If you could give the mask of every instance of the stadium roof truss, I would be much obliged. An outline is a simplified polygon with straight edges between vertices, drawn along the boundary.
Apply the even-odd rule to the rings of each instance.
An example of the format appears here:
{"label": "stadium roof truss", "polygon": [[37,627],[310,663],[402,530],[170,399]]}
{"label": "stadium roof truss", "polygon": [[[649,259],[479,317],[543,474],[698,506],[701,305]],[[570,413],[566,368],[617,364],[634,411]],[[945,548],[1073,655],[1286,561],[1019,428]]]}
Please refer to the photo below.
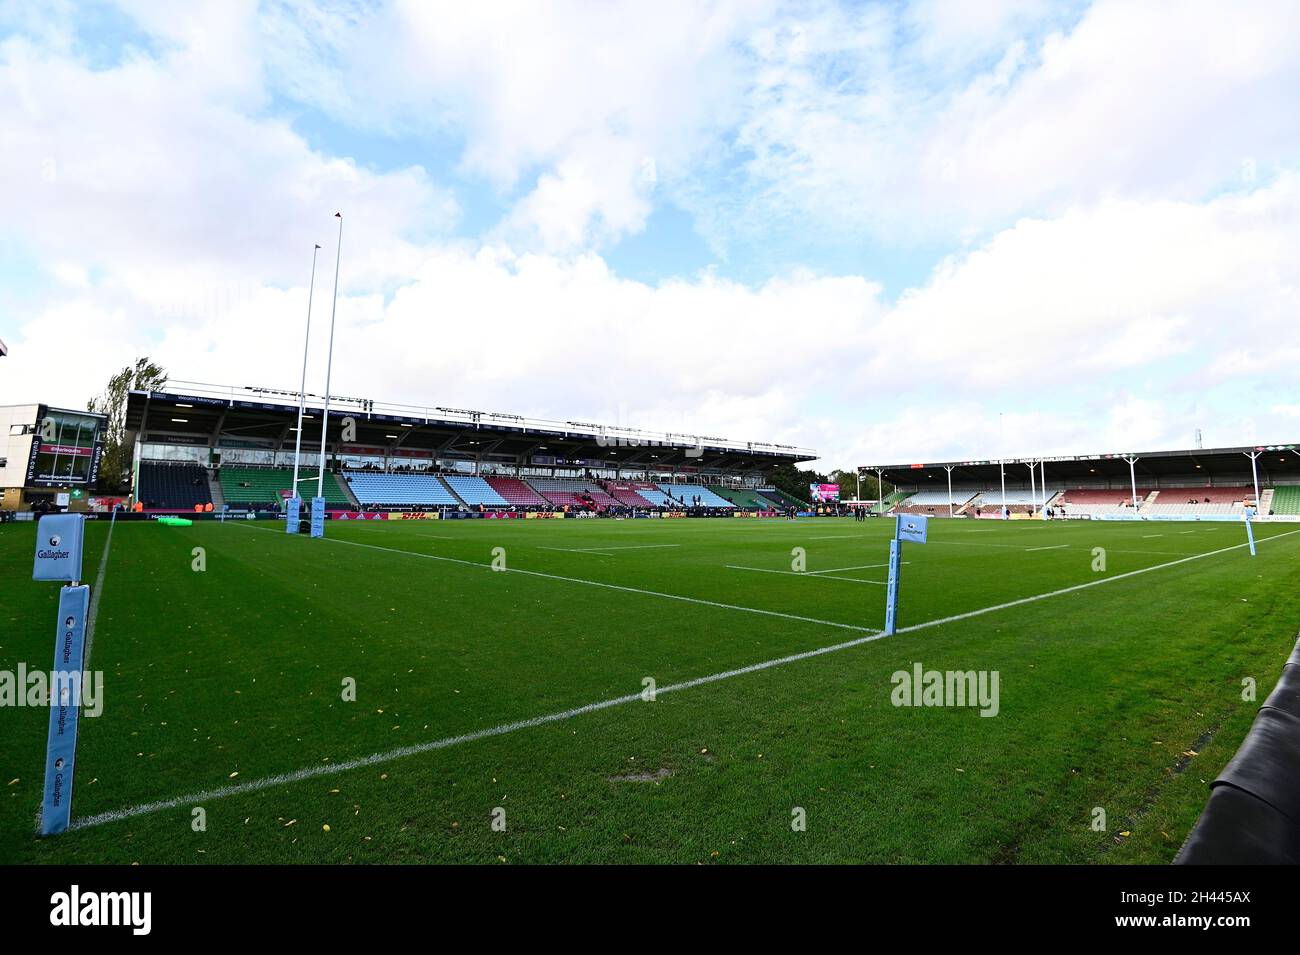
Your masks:
{"label": "stadium roof truss", "polygon": [[[327,442],[334,454],[387,455],[517,463],[523,466],[577,467],[599,461],[610,467],[714,470],[741,473],[817,458],[816,451],[785,445],[735,441],[705,436],[650,431],[574,421],[564,422],[460,409],[389,404],[331,395]],[[262,388],[216,386],[195,382],[169,381],[165,391],[131,391],[128,397],[126,427],[140,443],[293,451],[299,392]],[[303,428],[303,450],[314,454],[319,447],[323,396],[307,394]],[[348,442],[342,441],[345,418],[355,424],[355,433]]]}
{"label": "stadium roof truss", "polygon": [[1145,452],[1121,452],[1097,455],[1022,457],[1004,459],[860,466],[859,474],[871,474],[900,489],[931,490],[944,488],[950,479],[956,487],[997,487],[1005,468],[1007,488],[1031,488],[1030,466],[1058,486],[1107,488],[1136,486],[1154,489],[1179,486],[1244,486],[1257,483],[1259,487],[1300,482],[1300,443],[1225,448]]}

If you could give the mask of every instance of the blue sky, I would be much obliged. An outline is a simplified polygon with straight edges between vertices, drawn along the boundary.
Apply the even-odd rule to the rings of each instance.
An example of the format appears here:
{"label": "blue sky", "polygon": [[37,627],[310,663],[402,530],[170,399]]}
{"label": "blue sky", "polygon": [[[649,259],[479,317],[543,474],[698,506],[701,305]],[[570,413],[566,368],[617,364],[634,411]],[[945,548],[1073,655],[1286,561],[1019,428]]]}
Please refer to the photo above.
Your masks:
{"label": "blue sky", "polygon": [[[181,379],[291,386],[298,372],[283,360],[300,333],[312,243],[335,254],[334,210],[345,211],[336,380],[347,394],[774,441],[820,449],[825,468],[884,461],[1187,446],[1199,427],[1210,444],[1293,441],[1300,430],[1300,110],[1300,13],[1293,3],[1188,4],[1035,2],[494,4],[229,2],[171,5],[129,1],[40,5],[0,2],[0,171],[13,186],[0,219],[0,333],[12,350],[0,371],[0,400],[81,404],[112,370],[147,352]],[[320,335],[311,372],[324,378]],[[71,372],[50,380],[55,355]]]}

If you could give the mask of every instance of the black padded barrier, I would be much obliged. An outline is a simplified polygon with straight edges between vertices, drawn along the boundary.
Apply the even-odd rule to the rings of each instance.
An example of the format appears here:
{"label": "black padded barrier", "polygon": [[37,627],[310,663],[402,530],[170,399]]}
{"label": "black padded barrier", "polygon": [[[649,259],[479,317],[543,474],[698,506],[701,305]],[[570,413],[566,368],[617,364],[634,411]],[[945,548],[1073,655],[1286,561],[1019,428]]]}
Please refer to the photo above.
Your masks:
{"label": "black padded barrier", "polygon": [[1211,795],[1206,807],[1174,860],[1175,864],[1300,864],[1300,641],[1283,668],[1278,684],[1263,704],[1241,747],[1211,786]]}

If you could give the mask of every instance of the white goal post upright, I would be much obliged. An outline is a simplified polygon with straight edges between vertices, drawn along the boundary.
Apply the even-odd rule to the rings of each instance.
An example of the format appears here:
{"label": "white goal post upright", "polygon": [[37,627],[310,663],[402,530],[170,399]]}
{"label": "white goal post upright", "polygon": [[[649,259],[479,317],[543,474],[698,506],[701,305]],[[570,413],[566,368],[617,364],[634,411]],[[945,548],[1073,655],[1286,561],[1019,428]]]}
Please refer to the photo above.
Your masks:
{"label": "white goal post upright", "polygon": [[316,497],[312,505],[312,522],[311,537],[323,536],[324,510],[324,473],[327,454],[326,449],[332,368],[332,358],[334,337],[343,226],[343,218],[340,212],[335,214],[339,221],[338,245],[336,251],[336,264],[327,363],[327,372],[321,433],[319,466]]}
{"label": "white goal post upright", "polygon": [[306,327],[304,338],[304,353],[300,386],[295,445],[293,475],[293,482],[291,486],[291,495],[286,516],[286,532],[297,533],[301,507],[301,498],[299,490],[299,478],[303,423],[305,411],[305,390],[310,334],[312,303],[314,291],[314,278],[320,244],[314,244],[309,292]]}

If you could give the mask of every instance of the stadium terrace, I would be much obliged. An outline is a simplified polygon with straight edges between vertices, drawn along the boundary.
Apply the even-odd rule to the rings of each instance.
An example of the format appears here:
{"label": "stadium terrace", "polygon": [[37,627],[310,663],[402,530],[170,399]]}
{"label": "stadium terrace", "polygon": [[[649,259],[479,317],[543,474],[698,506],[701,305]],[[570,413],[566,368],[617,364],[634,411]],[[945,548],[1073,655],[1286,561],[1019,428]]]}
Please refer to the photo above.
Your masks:
{"label": "stadium terrace", "polygon": [[[792,446],[679,433],[662,433],[577,421],[562,422],[457,408],[387,404],[368,399],[332,397],[326,437],[326,472],[323,494],[333,517],[356,517],[366,512],[438,510],[448,515],[481,512],[606,514],[773,512],[807,505],[776,490],[764,478],[771,467],[816,459],[817,452]],[[132,501],[144,512],[274,511],[291,495],[299,393],[290,391],[171,381],[165,390],[129,394],[125,428],[134,437]],[[307,394],[303,421],[301,493],[314,493],[319,462],[323,398]]]}

